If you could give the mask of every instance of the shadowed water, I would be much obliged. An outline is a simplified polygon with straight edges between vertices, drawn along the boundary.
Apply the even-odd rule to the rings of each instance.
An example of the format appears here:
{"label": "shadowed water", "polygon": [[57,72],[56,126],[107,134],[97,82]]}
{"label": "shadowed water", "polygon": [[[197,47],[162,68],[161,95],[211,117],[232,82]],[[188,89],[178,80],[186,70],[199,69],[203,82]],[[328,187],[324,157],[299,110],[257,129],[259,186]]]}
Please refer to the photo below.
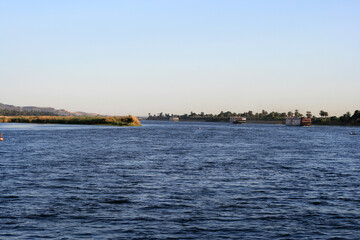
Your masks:
{"label": "shadowed water", "polygon": [[222,123],[195,123],[143,121],[143,127],[123,128],[119,127],[21,124],[0,124],[4,139],[0,144],[0,239],[194,239],[357,239],[360,235],[360,135],[349,136],[349,131],[360,132],[359,128],[315,126],[307,128],[254,124],[234,125]]}

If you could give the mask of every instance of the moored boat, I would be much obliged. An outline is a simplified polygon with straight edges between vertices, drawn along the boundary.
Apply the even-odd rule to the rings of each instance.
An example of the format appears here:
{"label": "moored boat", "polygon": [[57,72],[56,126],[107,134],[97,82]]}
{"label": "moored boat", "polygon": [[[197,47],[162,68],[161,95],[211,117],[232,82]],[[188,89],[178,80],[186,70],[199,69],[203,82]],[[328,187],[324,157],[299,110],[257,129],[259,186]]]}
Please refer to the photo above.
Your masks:
{"label": "moored boat", "polygon": [[171,117],[170,116],[169,121],[179,121],[179,117]]}
{"label": "moored boat", "polygon": [[244,117],[230,117],[230,123],[237,124],[247,123],[246,122],[246,118]]}
{"label": "moored boat", "polygon": [[286,120],[286,126],[311,126],[312,124],[312,122],[311,117],[306,117],[296,116],[294,117],[287,117]]}

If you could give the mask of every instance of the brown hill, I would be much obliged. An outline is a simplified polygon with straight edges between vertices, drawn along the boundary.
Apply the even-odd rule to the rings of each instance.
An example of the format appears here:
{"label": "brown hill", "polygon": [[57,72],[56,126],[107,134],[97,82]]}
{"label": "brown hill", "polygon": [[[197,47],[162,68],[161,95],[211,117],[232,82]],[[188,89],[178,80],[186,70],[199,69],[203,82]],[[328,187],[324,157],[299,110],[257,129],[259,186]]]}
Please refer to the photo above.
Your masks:
{"label": "brown hill", "polygon": [[0,109],[13,110],[18,111],[37,112],[41,112],[52,113],[61,116],[98,116],[100,115],[95,113],[77,112],[71,112],[64,109],[57,109],[49,107],[45,107],[25,106],[17,106],[5,104],[0,103]]}

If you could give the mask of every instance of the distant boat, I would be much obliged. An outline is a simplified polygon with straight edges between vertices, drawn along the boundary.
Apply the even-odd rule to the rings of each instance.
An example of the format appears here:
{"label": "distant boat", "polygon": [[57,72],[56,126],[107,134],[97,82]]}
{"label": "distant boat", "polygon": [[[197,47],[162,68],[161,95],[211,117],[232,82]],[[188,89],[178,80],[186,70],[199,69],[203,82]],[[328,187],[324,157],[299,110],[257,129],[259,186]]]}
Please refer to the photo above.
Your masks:
{"label": "distant boat", "polygon": [[350,135],[357,135],[357,133],[355,132],[350,132]]}
{"label": "distant boat", "polygon": [[0,141],[3,141],[2,134],[1,132],[0,135]]}
{"label": "distant boat", "polygon": [[311,126],[312,124],[312,119],[310,117],[306,117],[296,116],[294,117],[287,117],[286,120],[286,126]]}
{"label": "distant boat", "polygon": [[246,119],[245,117],[241,117],[235,116],[237,117],[230,117],[230,120],[229,118],[230,123],[237,124],[239,124],[246,123]]}
{"label": "distant boat", "polygon": [[179,121],[179,117],[171,117],[170,116],[169,121]]}

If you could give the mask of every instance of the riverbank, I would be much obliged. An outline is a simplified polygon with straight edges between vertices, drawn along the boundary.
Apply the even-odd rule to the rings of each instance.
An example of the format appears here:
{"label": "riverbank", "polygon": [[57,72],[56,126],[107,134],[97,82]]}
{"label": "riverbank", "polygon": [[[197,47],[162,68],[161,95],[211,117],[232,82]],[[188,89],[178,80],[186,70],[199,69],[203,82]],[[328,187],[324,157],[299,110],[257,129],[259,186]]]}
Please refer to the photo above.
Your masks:
{"label": "riverbank", "polygon": [[284,124],[284,121],[276,120],[247,120],[246,123],[259,124]]}
{"label": "riverbank", "polygon": [[[319,121],[313,120],[312,125],[332,126],[346,126],[351,127],[360,126],[359,124],[343,123],[344,122]],[[285,125],[285,119],[283,120],[247,120],[246,123],[242,123],[245,124],[270,124],[281,125]],[[200,119],[180,119],[180,122],[218,122],[229,123],[229,121],[215,121]],[[170,120],[166,119],[144,119],[147,120],[162,121],[167,122]]]}
{"label": "riverbank", "polygon": [[29,123],[52,124],[72,124],[95,125],[103,125],[126,126],[141,126],[140,121],[134,116],[127,116],[119,117],[115,116],[109,117],[101,117],[97,116],[93,117],[87,116],[32,116],[0,116],[0,123]]}

